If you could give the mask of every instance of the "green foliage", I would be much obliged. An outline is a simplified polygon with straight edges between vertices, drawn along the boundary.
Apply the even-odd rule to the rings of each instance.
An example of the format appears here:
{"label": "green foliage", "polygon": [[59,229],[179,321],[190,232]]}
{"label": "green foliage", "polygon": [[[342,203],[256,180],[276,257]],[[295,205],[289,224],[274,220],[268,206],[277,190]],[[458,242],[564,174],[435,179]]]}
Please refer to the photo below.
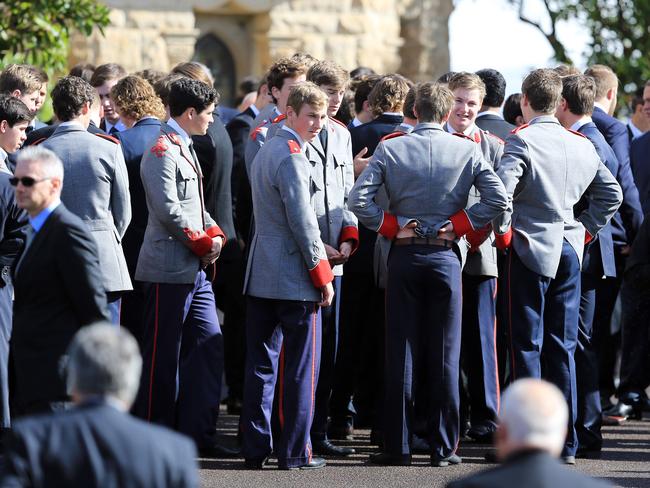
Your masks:
{"label": "green foliage", "polygon": [[109,8],[95,0],[5,0],[0,3],[0,64],[5,65],[11,62],[24,62],[39,66],[50,72],[65,70],[68,53],[68,41],[71,31],[76,30],[88,36],[96,26],[101,32],[109,22]]}

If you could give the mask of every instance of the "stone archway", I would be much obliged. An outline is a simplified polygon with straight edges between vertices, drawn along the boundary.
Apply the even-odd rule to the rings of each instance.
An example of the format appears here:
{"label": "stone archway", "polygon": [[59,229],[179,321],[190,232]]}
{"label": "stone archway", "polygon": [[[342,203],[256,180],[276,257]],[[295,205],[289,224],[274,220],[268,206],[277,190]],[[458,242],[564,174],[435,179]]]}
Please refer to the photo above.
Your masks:
{"label": "stone archway", "polygon": [[199,38],[196,43],[194,55],[192,59],[202,63],[209,68],[215,81],[214,85],[222,97],[220,99],[224,105],[232,105],[236,96],[236,84],[237,76],[234,60],[232,54],[224,42],[215,35],[210,33]]}

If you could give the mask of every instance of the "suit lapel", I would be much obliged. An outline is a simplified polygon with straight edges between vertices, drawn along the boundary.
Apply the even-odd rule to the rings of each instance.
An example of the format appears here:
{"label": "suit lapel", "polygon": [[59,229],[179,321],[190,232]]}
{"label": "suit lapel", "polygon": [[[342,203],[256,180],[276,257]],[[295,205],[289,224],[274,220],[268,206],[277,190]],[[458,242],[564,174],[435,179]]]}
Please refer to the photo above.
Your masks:
{"label": "suit lapel", "polygon": [[19,275],[24,275],[34,261],[34,257],[38,256],[41,248],[43,247],[43,243],[49,233],[50,233],[55,221],[59,219],[59,215],[63,206],[62,202],[49,216],[39,231],[35,233],[31,242],[30,246],[23,251],[16,261],[16,266],[13,270],[14,277],[16,276],[16,272],[19,271]]}

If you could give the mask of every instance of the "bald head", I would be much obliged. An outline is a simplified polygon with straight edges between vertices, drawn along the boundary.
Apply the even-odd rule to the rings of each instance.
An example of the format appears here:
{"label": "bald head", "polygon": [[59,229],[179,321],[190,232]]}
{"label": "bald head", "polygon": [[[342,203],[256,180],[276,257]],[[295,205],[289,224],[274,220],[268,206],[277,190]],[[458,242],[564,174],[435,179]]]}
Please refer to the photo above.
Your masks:
{"label": "bald head", "polygon": [[497,447],[501,458],[505,458],[517,451],[529,449],[538,449],[546,451],[558,457],[564,445],[568,422],[568,410],[564,397],[558,388],[547,382],[535,379],[523,379],[515,382],[506,390],[503,396],[499,415],[500,423],[497,439]]}

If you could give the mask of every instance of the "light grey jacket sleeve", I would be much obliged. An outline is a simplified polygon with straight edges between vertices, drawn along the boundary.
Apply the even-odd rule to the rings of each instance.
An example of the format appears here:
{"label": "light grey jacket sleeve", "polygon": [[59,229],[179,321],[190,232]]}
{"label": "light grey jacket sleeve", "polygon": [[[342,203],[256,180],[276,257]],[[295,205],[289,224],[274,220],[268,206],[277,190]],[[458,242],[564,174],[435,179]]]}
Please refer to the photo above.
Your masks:
{"label": "light grey jacket sleeve", "polygon": [[124,236],[132,217],[131,204],[129,189],[129,183],[127,170],[122,150],[120,144],[115,144],[115,173],[111,189],[111,210],[116,228],[121,238]]}
{"label": "light grey jacket sleeve", "polygon": [[616,212],[623,200],[622,190],[615,178],[612,174],[602,162],[600,162],[596,175],[586,191],[589,201],[589,206],[576,218],[582,223],[589,234],[593,237],[606,225]]}
{"label": "light grey jacket sleeve", "polygon": [[505,211],[493,221],[494,233],[504,235],[510,227],[513,209],[513,197],[521,178],[528,169],[530,160],[525,142],[515,135],[510,135],[502,157],[499,164],[497,174],[503,183],[507,196],[507,207]]}
{"label": "light grey jacket sleeve", "polygon": [[497,175],[492,168],[492,164],[485,159],[479,146],[477,144],[474,156],[474,186],[480,194],[479,201],[467,209],[465,211],[473,229],[476,229],[484,226],[501,214],[508,208],[508,201],[505,188],[501,180]]}

